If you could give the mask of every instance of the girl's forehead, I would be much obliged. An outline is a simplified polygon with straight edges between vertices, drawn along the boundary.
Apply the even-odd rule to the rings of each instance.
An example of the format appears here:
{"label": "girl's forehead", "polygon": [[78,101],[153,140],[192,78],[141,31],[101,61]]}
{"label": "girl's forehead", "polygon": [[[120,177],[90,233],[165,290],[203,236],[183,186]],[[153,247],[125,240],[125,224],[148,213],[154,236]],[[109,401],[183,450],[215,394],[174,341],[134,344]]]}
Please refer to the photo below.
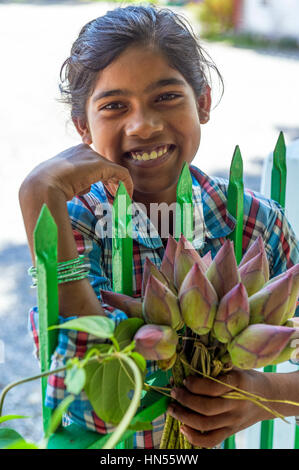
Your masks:
{"label": "girl's forehead", "polygon": [[173,80],[173,84],[181,85],[186,86],[187,82],[178,70],[170,66],[168,60],[160,51],[144,46],[132,46],[127,49],[104,69],[99,74],[93,94],[101,88],[111,88],[120,89],[124,88],[138,90],[142,91],[145,90],[151,91],[151,84],[159,82],[163,80]]}

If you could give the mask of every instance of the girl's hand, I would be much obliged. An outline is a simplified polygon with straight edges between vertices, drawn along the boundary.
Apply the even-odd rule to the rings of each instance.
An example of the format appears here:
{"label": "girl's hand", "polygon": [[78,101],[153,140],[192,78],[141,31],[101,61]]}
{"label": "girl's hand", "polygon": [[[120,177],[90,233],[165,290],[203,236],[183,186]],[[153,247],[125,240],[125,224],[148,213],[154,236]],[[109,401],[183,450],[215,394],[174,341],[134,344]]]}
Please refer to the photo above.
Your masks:
{"label": "girl's hand", "polygon": [[219,444],[225,439],[239,431],[248,427],[259,421],[266,419],[271,419],[271,415],[260,407],[247,400],[241,400],[222,398],[220,397],[232,390],[229,385],[266,397],[272,394],[268,387],[268,381],[263,373],[255,371],[245,371],[237,369],[216,378],[228,384],[228,386],[222,385],[207,378],[201,378],[193,376],[189,376],[185,381],[185,387],[173,389],[172,396],[177,400],[170,405],[168,411],[170,415],[177,419],[183,424],[181,429],[190,443],[198,447],[211,448]]}
{"label": "girl's hand", "polygon": [[87,144],[80,144],[64,151],[52,158],[40,164],[31,172],[23,183],[26,184],[26,180],[35,181],[45,186],[60,190],[65,196],[66,200],[70,200],[76,195],[82,195],[89,192],[92,184],[99,181],[105,183],[109,190],[115,195],[119,182],[122,181],[126,188],[130,197],[132,197],[133,191],[133,183],[130,175],[127,169],[108,160],[94,151]]}

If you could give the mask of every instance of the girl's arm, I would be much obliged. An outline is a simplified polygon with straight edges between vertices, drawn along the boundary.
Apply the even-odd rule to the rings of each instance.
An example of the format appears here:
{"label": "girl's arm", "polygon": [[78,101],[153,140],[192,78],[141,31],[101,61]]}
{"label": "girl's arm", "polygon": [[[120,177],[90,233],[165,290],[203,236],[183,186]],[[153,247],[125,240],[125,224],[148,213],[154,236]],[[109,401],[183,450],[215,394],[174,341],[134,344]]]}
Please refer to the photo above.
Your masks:
{"label": "girl's arm", "polygon": [[[132,195],[133,185],[128,171],[124,168],[110,162],[95,152],[88,145],[81,144],[65,151],[53,158],[42,163],[29,174],[22,184],[19,191],[19,199],[33,264],[35,263],[33,233],[42,205],[46,203],[57,225],[58,231],[58,262],[65,261],[76,258],[78,254],[68,214],[66,202],[75,196],[89,192],[91,185],[98,181],[117,184],[120,180],[124,182],[130,195]],[[67,283],[59,284],[59,311],[62,316],[105,314],[92,287],[87,279]]]}

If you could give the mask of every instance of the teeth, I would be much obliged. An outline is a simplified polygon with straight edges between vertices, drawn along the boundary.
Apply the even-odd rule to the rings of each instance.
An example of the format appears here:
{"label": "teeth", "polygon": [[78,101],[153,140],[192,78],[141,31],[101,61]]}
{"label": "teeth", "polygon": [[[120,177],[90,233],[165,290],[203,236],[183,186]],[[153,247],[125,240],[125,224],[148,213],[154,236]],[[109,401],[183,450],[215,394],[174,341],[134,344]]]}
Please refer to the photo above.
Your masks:
{"label": "teeth", "polygon": [[130,154],[134,160],[142,160],[146,161],[151,159],[155,159],[164,155],[169,150],[169,146],[168,145],[164,145],[166,146],[158,147],[149,153],[145,152],[141,154],[141,153],[134,152],[130,152]]}

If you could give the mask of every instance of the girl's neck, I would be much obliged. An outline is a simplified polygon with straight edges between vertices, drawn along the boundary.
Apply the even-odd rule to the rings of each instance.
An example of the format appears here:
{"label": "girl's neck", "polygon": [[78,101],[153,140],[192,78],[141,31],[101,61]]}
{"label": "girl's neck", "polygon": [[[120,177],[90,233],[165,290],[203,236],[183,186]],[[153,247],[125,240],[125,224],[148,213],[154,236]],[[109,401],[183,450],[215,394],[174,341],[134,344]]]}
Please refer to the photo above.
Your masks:
{"label": "girl's neck", "polygon": [[150,208],[151,204],[160,204],[165,203],[169,206],[176,202],[176,185],[175,185],[168,188],[161,192],[157,193],[145,193],[134,190],[133,200],[138,203],[142,203],[146,207],[148,217],[150,214]]}

